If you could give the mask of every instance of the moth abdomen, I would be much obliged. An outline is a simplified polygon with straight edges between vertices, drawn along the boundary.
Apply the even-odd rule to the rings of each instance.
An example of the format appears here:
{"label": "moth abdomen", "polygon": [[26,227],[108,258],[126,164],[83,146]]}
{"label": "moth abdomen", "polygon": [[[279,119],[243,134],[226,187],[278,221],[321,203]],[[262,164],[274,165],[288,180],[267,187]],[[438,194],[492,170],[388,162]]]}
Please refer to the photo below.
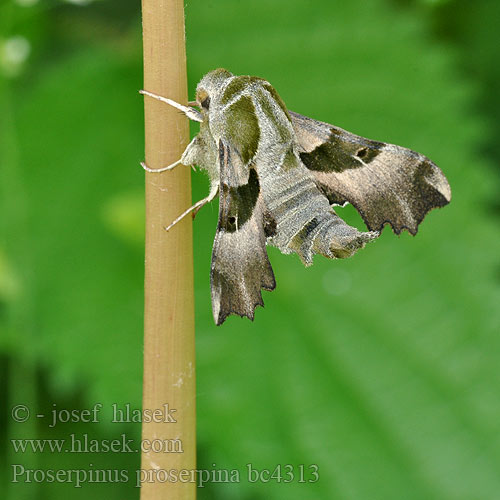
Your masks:
{"label": "moth abdomen", "polygon": [[324,213],[309,221],[290,241],[288,247],[297,253],[305,265],[311,265],[314,254],[320,254],[328,258],[345,258],[351,256],[368,242],[378,237],[379,233],[373,232],[362,233],[355,228],[348,225],[334,213]]}
{"label": "moth abdomen", "polygon": [[269,243],[277,247],[284,253],[296,252],[305,265],[311,265],[314,254],[321,254],[329,258],[348,257],[377,235],[373,233],[362,233],[346,224],[333,212],[325,195],[320,191],[306,169],[297,158],[295,167],[272,172],[268,174],[273,181],[269,188],[263,192],[267,208],[276,221],[276,230],[274,235],[269,239]]}

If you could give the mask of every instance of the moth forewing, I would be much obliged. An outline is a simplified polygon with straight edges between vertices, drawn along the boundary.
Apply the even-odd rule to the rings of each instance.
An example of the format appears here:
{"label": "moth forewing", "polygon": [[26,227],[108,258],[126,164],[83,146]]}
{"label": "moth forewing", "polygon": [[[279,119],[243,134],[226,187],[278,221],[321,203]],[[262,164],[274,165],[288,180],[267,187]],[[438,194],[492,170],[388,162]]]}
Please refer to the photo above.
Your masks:
{"label": "moth forewing", "polygon": [[266,250],[266,231],[264,219],[265,210],[259,178],[255,168],[250,167],[247,183],[241,184],[231,177],[235,168],[242,168],[241,160],[232,148],[221,139],[219,143],[220,183],[219,218],[212,254],[211,279],[213,316],[217,325],[221,324],[229,314],[236,314],[253,319],[255,308],[259,305],[264,306],[260,289],[273,290],[275,286],[274,274]]}
{"label": "moth forewing", "polygon": [[359,212],[370,230],[381,231],[385,224],[390,224],[395,233],[399,234],[404,229],[415,235],[422,220],[431,209],[446,205],[451,199],[451,190],[446,178],[439,168],[426,157],[414,151],[398,146],[364,138],[346,131],[338,127],[291,112],[294,127],[299,144],[301,160],[311,172],[319,189],[326,195],[331,203],[351,203]]}

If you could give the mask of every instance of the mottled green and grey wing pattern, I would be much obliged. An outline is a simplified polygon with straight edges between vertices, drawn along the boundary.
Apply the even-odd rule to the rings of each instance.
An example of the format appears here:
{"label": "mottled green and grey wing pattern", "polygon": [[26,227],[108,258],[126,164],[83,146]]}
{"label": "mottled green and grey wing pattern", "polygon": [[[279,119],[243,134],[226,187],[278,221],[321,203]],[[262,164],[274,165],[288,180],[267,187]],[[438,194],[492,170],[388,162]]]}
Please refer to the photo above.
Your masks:
{"label": "mottled green and grey wing pattern", "polygon": [[268,237],[268,244],[275,246],[285,253],[297,253],[305,265],[311,265],[315,253],[330,258],[344,258],[352,255],[369,241],[377,237],[379,233],[371,232],[361,232],[347,224],[334,213],[327,198],[318,188],[311,173],[300,160],[296,148],[296,140],[291,118],[279,96],[268,82],[261,81],[259,90],[254,92],[256,111],[259,125],[265,132],[262,137],[255,157],[258,171],[263,180],[262,194],[267,210],[274,223],[275,231]]}
{"label": "mottled green and grey wing pattern", "polygon": [[299,158],[291,119],[281,99],[267,81],[250,77],[234,77],[221,93],[220,102],[216,96],[211,102],[211,129],[215,137],[219,137],[220,202],[218,227],[213,249],[211,278],[213,314],[218,325],[231,313],[253,319],[255,306],[262,305],[261,289],[272,290],[275,286],[274,276],[266,252],[266,243],[275,246],[284,253],[297,253],[305,265],[311,265],[314,254],[321,254],[330,258],[343,258],[351,255],[378,236],[378,232],[361,232],[345,223],[332,209],[328,199],[315,183],[314,177]]}
{"label": "mottled green and grey wing pattern", "polygon": [[[271,290],[275,289],[275,279],[266,251],[266,226],[265,211],[258,174],[253,165],[244,168],[240,153],[220,139],[219,146],[220,179],[219,192],[219,219],[212,253],[211,276],[212,310],[215,322],[219,326],[231,313],[254,319],[254,309],[259,305],[264,306],[260,289]],[[248,178],[242,181],[240,175],[235,175],[235,171],[239,172],[248,171]]]}
{"label": "mottled green and grey wing pattern", "polygon": [[373,231],[381,231],[386,222],[391,225],[395,233],[399,234],[405,229],[415,236],[420,223],[432,208],[445,206],[451,200],[451,191],[447,179],[438,167],[426,157],[409,149],[366,139],[329,124],[312,119],[290,111],[298,146],[298,150],[301,161],[312,173],[317,185],[333,204],[351,203],[359,212],[369,229]]}

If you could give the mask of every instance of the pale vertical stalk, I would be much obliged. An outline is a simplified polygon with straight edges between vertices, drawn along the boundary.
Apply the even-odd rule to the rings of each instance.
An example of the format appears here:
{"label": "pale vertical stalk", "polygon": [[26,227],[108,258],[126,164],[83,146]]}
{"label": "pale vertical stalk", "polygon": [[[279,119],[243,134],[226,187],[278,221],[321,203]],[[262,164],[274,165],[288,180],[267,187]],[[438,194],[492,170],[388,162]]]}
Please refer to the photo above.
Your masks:
{"label": "pale vertical stalk", "polygon": [[[141,462],[141,500],[193,500],[196,495],[196,485],[192,482],[168,482],[163,471],[178,469],[194,470],[196,465],[195,424],[195,366],[192,243],[192,218],[185,219],[168,232],[163,229],[191,204],[190,169],[181,165],[172,171],[161,173],[146,173],[145,319],[143,409],[161,409],[164,421],[174,418],[177,422],[143,422],[142,435],[143,442],[165,441],[171,452],[143,452]],[[183,0],[142,0],[144,49],[144,88],[182,103],[187,103],[186,67]],[[170,164],[179,159],[189,140],[188,120],[183,114],[171,107],[145,96],[145,122],[146,162],[149,167],[158,168]]]}

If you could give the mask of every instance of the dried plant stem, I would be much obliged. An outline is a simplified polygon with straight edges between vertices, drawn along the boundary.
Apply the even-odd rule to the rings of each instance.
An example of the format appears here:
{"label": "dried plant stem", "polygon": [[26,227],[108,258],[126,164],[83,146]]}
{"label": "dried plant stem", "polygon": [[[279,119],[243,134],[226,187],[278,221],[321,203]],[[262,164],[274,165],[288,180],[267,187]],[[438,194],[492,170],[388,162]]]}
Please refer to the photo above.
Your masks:
{"label": "dried plant stem", "polygon": [[[163,229],[191,204],[190,168],[180,166],[174,170],[162,173],[146,173],[145,335],[144,340],[144,375],[143,410],[158,410],[159,422],[143,422],[142,437],[144,444],[164,442],[168,450],[141,452],[141,500],[193,500],[196,496],[196,483],[166,481],[166,473],[172,469],[194,471],[196,466],[195,421],[195,366],[192,243],[192,224],[190,218],[185,219],[168,232]],[[142,0],[144,48],[144,89],[183,103],[187,102],[186,65],[183,0]],[[188,119],[178,111],[156,100],[145,97],[145,120],[146,164],[156,170],[179,159],[189,140]]]}

